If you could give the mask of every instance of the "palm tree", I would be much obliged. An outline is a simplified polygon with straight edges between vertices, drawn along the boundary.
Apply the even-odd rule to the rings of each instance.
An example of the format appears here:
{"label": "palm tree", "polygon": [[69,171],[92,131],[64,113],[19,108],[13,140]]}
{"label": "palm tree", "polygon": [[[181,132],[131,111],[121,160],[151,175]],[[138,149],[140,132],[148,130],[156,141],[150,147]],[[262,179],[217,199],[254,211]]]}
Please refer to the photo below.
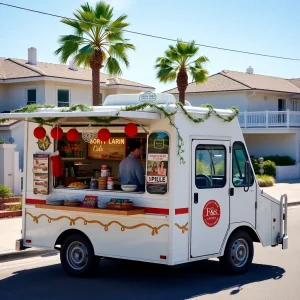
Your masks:
{"label": "palm tree", "polygon": [[197,53],[199,49],[195,44],[195,40],[190,43],[185,43],[178,40],[176,46],[169,45],[167,50],[165,52],[165,57],[157,57],[155,68],[158,69],[157,73],[157,77],[159,81],[164,83],[174,81],[176,80],[179,93],[179,101],[184,105],[185,97],[185,92],[187,88],[188,84],[188,73],[191,75],[193,80],[197,83],[204,83],[207,79],[208,71],[203,68],[202,64],[209,61],[207,57],[203,56],[199,56],[196,60],[191,60]]}
{"label": "palm tree", "polygon": [[123,38],[123,29],[130,24],[125,22],[127,15],[122,15],[113,21],[113,7],[103,2],[97,2],[94,8],[87,3],[83,4],[73,15],[77,18],[73,20],[67,19],[62,19],[61,22],[74,28],[74,34],[62,36],[59,39],[60,48],[55,51],[55,55],[60,55],[60,59],[62,63],[66,63],[69,57],[73,56],[76,63],[92,69],[92,76],[93,106],[99,105],[100,89],[100,69],[104,66],[110,75],[122,75],[122,71],[120,66],[119,61],[123,62],[129,68],[129,63],[126,50],[130,49],[135,50],[134,45],[128,43],[128,40]]}

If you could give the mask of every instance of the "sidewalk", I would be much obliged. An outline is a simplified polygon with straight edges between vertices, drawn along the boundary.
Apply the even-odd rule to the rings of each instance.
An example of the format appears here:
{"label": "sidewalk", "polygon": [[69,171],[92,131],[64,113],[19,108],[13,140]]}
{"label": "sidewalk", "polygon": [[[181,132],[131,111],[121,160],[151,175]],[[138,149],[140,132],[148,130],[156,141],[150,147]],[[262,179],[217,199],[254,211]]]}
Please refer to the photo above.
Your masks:
{"label": "sidewalk", "polygon": [[299,205],[300,205],[300,185],[299,181],[291,181],[287,183],[276,183],[274,186],[270,187],[266,187],[262,188],[265,192],[278,199],[280,199],[282,193],[283,194],[287,194],[288,200],[288,206]]}
{"label": "sidewalk", "polygon": [[6,261],[15,259],[26,258],[39,255],[43,256],[48,254],[57,253],[57,250],[41,249],[33,248],[27,249],[23,251],[15,251],[15,241],[21,238],[22,221],[22,217],[16,217],[14,218],[8,218],[0,219],[0,263]]}

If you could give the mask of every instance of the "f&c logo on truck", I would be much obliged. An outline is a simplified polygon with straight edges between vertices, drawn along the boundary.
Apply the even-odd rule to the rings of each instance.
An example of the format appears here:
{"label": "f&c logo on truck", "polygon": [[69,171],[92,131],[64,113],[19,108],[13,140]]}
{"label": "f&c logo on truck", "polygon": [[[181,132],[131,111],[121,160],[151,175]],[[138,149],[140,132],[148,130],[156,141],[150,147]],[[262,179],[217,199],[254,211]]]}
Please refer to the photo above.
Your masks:
{"label": "f&c logo on truck", "polygon": [[205,205],[203,209],[203,220],[205,224],[209,227],[214,227],[218,223],[221,214],[220,207],[217,201],[213,200],[209,200]]}

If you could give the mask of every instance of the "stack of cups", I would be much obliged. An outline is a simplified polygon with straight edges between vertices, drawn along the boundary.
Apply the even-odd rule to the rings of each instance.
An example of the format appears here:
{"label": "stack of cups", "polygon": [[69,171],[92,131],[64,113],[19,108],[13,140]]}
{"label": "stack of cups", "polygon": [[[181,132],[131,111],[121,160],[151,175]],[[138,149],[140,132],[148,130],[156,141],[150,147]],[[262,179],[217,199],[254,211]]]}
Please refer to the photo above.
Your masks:
{"label": "stack of cups", "polygon": [[98,178],[98,189],[101,190],[105,190],[107,189],[108,171],[107,165],[102,165],[101,168],[101,177]]}

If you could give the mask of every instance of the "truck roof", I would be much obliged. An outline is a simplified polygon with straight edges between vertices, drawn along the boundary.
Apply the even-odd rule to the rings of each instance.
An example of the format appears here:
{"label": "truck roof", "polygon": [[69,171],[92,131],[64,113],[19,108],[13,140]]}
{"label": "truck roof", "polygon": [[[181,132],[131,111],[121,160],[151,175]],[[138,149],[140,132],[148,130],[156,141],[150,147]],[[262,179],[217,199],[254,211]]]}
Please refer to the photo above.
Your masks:
{"label": "truck roof", "polygon": [[[82,120],[88,117],[113,117],[118,115],[118,117],[123,118],[146,120],[157,120],[164,117],[163,113],[157,108],[146,107],[142,109],[132,111],[123,109],[136,105],[147,102],[156,104],[158,106],[169,112],[173,112],[177,109],[180,114],[181,110],[177,105],[175,97],[173,95],[154,93],[152,97],[156,97],[154,100],[149,97],[145,98],[149,101],[141,101],[141,95],[144,95],[145,93],[139,94],[127,94],[109,95],[102,106],[88,106],[92,111],[84,111],[78,110],[70,112],[62,111],[69,108],[68,107],[40,108],[33,112],[22,112],[0,113],[0,120],[5,119],[24,120],[34,118],[42,118],[46,120],[49,118],[54,118],[58,117],[65,118],[82,118]],[[209,108],[201,107],[196,107],[189,105],[185,105],[184,107],[187,112],[195,114],[207,114]],[[234,113],[231,109],[215,109],[220,115],[229,116]]]}

